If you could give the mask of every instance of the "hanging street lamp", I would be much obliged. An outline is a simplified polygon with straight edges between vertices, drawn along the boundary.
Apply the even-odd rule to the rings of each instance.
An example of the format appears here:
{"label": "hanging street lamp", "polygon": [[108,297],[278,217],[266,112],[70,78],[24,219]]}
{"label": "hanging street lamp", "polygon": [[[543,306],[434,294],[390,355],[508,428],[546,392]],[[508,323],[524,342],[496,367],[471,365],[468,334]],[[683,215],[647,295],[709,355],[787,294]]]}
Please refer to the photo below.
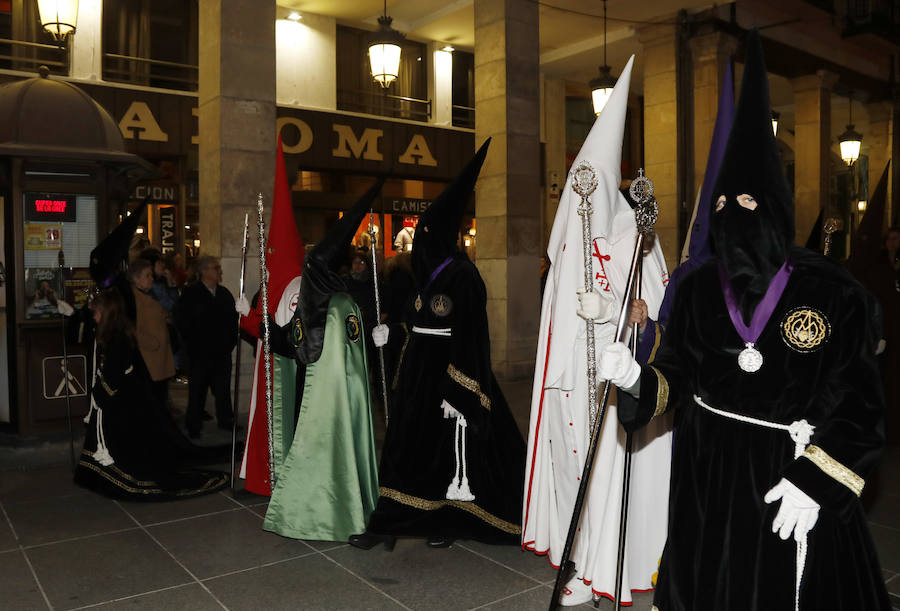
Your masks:
{"label": "hanging street lamp", "polygon": [[405,36],[391,27],[392,18],[386,15],[386,0],[385,0],[383,14],[378,20],[379,28],[368,48],[370,67],[373,78],[384,88],[388,88],[394,80],[398,77],[401,54],[401,47]]}
{"label": "hanging street lamp", "polygon": [[772,122],[773,135],[777,136],[778,126],[780,117],[780,113],[773,110],[772,113],[771,124]]}
{"label": "hanging street lamp", "polygon": [[595,116],[599,115],[605,106],[609,99],[615,86],[617,79],[611,75],[611,68],[607,64],[607,0],[603,0],[603,25],[604,29],[603,50],[603,59],[604,65],[599,67],[599,76],[590,81],[592,104]]}
{"label": "hanging street lamp", "polygon": [[75,32],[78,12],[78,0],[37,0],[41,26],[54,36],[54,40],[63,41],[68,34]]}
{"label": "hanging street lamp", "polygon": [[855,131],[852,121],[852,93],[851,91],[849,110],[849,122],[846,129],[839,137],[839,142],[841,158],[848,166],[852,166],[857,160],[859,156],[861,147],[862,134]]}

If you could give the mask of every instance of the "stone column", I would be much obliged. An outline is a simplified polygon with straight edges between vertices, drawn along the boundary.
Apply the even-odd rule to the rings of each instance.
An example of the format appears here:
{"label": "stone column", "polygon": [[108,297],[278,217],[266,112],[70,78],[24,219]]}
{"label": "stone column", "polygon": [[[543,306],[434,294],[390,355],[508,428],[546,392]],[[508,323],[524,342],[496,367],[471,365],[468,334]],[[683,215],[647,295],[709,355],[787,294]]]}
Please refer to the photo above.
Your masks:
{"label": "stone column", "polygon": [[102,0],[81,0],[78,5],[77,22],[77,28],[71,42],[71,65],[70,74],[73,78],[97,81],[102,79],[102,60],[103,56],[102,33]]}
{"label": "stone column", "polygon": [[251,235],[247,268],[247,293],[252,295],[258,282],[258,260],[251,255],[258,253],[256,234],[256,194],[261,191],[265,199],[267,220],[270,215],[276,145],[275,110],[275,0],[200,0],[199,8],[199,191],[200,254],[221,256],[224,276],[223,284],[238,296],[242,231],[244,214],[249,211]]}
{"label": "stone column", "polygon": [[830,129],[831,112],[830,105],[830,94],[838,76],[834,74],[820,69],[816,74],[793,78],[791,82],[794,93],[795,119],[795,191],[794,195],[795,213],[795,242],[801,245],[805,243],[820,211],[829,202],[831,140]]}
{"label": "stone column", "polygon": [[428,96],[432,104],[430,123],[437,126],[452,126],[452,75],[453,57],[452,52],[444,51],[445,44],[434,42],[429,42],[427,48],[427,57],[431,63],[428,73]]}
{"label": "stone column", "polygon": [[539,132],[540,116],[539,92],[538,5],[531,0],[475,0],[475,62],[476,146],[490,135],[493,140],[476,189],[476,213],[478,221],[478,253],[477,264],[487,286],[488,306],[493,366],[499,377],[526,378],[532,375],[540,313],[539,258],[541,253]]}
{"label": "stone column", "polygon": [[544,256],[566,178],[566,84],[564,80],[547,79],[543,81],[542,103],[541,140],[544,144],[545,152],[545,176],[544,201],[541,225],[541,256]]}
{"label": "stone column", "polygon": [[676,66],[676,46],[675,29],[668,25],[642,27],[638,33],[643,49],[642,57],[644,74],[644,173],[654,182],[656,199],[659,203],[659,216],[655,227],[669,270],[676,268],[679,260],[678,215],[680,203],[678,197],[678,113]]}
{"label": "stone column", "polygon": [[692,38],[689,42],[692,54],[693,92],[693,158],[694,162],[692,187],[688,193],[689,205],[693,204],[704,180],[709,151],[717,115],[718,105],[727,66],[737,47],[737,40],[731,35],[721,32],[713,32]]}
{"label": "stone column", "polygon": [[[893,110],[893,104],[889,101],[872,102],[866,105],[869,121],[869,126],[864,135],[863,146],[868,155],[868,193],[869,198],[876,187],[887,163],[891,158],[891,121]],[[889,179],[887,202],[890,203],[891,184]],[[890,205],[886,207],[886,215],[889,215]]]}

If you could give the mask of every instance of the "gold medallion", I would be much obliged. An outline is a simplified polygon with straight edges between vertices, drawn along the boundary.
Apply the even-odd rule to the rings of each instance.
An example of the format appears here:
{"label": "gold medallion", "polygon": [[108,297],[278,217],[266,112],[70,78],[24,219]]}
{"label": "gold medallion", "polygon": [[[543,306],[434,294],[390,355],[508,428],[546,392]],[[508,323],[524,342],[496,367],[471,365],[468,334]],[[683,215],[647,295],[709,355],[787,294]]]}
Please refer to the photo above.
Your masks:
{"label": "gold medallion", "polygon": [[823,313],[817,309],[802,305],[787,312],[781,324],[781,334],[784,341],[790,348],[801,353],[808,353],[816,351],[829,340],[831,333],[831,324]]}
{"label": "gold medallion", "polygon": [[421,310],[423,303],[420,295],[417,295],[414,305],[417,312]]}
{"label": "gold medallion", "polygon": [[436,316],[443,317],[449,315],[453,306],[452,301],[449,296],[442,294],[437,294],[431,299],[430,306],[431,310]]}

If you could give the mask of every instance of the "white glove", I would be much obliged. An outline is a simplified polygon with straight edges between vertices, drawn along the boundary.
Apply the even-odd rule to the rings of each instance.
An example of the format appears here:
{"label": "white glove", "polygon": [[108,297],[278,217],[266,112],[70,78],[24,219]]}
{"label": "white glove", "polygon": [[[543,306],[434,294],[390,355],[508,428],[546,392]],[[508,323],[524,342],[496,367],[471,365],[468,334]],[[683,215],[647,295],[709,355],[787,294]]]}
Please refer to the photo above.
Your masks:
{"label": "white glove", "polygon": [[384,324],[379,324],[372,329],[372,337],[375,347],[382,347],[388,343],[389,333],[389,326]]}
{"label": "white glove", "polygon": [[797,542],[813,528],[817,521],[820,505],[787,479],[783,478],[765,494],[764,501],[769,504],[781,498],[781,504],[778,512],[772,523],[772,533],[777,532],[782,540],[786,540],[793,532],[794,538]]}
{"label": "white glove", "polygon": [[74,309],[71,305],[66,302],[62,300],[57,300],[57,309],[59,313],[66,317],[70,316],[74,313]]}
{"label": "white glove", "polygon": [[631,350],[621,342],[614,342],[603,347],[598,358],[598,377],[603,380],[608,380],[615,385],[623,389],[629,388],[637,382],[641,373],[640,365],[632,357]]}
{"label": "white glove", "polygon": [[454,418],[461,419],[465,426],[465,420],[461,413],[457,410],[445,400],[443,400],[441,406],[443,412],[443,416],[445,419]]}
{"label": "white glove", "polygon": [[595,291],[585,291],[583,288],[576,291],[579,304],[577,314],[583,318],[592,320],[596,323],[605,323],[612,319],[614,315],[614,299]]}
{"label": "white glove", "polygon": [[235,304],[235,310],[243,316],[247,316],[250,311],[250,305],[245,295],[241,294],[240,298]]}
{"label": "white glove", "polygon": [[875,351],[876,356],[881,354],[885,351],[886,347],[886,340],[882,338],[879,341],[876,348],[876,353]]}

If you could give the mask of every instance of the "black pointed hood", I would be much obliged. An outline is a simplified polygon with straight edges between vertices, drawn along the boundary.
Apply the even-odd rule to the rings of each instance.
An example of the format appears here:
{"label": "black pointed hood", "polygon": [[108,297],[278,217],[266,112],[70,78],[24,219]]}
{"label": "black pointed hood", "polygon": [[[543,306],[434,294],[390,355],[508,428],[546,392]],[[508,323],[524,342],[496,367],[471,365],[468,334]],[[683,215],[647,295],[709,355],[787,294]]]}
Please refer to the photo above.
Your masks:
{"label": "black pointed hood", "polygon": [[[736,295],[742,315],[747,320],[765,292],[771,280],[787,258],[794,239],[794,215],[792,194],[785,176],[771,125],[771,111],[768,81],[759,33],[753,29],[748,34],[746,58],[741,90],[734,121],[712,198],[711,227],[716,256],[725,270]],[[753,210],[740,204],[738,197],[751,207],[756,204]],[[720,207],[717,201],[724,195],[724,205]]]}
{"label": "black pointed hood", "polygon": [[337,272],[346,257],[348,248],[360,224],[369,212],[386,179],[382,177],[344,214],[305,258],[301,280],[300,296],[291,325],[298,358],[305,364],[316,362],[321,354],[325,332],[325,321],[329,302],[332,294],[346,290],[345,284]]}
{"label": "black pointed hood", "polygon": [[824,217],[824,210],[820,208],[820,211],[808,237],[805,247],[810,250],[819,251],[822,243],[822,236]]}
{"label": "black pointed hood", "polygon": [[458,252],[458,236],[465,208],[472,194],[482,166],[486,157],[491,140],[489,137],[456,177],[434,201],[420,217],[414,236],[412,255],[412,262],[414,274],[420,287],[424,286],[433,271],[447,258],[452,256]]}
{"label": "black pointed hood", "polygon": [[123,272],[123,263],[127,262],[129,246],[136,230],[142,219],[147,203],[147,198],[137,206],[137,208],[129,215],[100,242],[90,253],[89,271],[91,276],[99,289],[109,288],[114,282],[117,276]]}
{"label": "black pointed hood", "polygon": [[853,236],[850,260],[852,265],[871,263],[877,261],[882,245],[882,238],[884,234],[884,227],[887,187],[890,165],[889,160],[876,187],[870,196],[865,212],[857,230]]}

